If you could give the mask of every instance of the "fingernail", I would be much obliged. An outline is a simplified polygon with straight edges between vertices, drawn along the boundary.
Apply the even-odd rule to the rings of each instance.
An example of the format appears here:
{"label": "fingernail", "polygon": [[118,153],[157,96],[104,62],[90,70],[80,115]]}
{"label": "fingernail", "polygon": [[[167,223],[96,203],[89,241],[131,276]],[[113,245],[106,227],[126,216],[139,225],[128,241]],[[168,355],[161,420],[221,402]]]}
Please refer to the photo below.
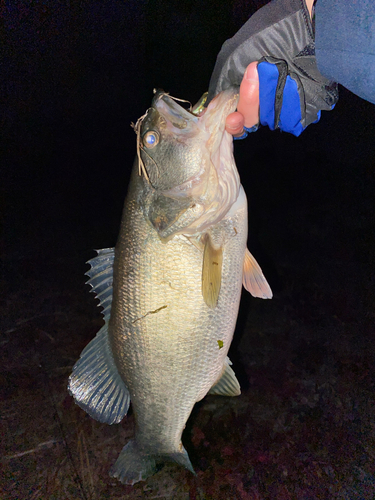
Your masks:
{"label": "fingernail", "polygon": [[255,77],[254,79],[252,68],[248,67],[245,72],[244,77],[247,80],[256,83],[257,81]]}

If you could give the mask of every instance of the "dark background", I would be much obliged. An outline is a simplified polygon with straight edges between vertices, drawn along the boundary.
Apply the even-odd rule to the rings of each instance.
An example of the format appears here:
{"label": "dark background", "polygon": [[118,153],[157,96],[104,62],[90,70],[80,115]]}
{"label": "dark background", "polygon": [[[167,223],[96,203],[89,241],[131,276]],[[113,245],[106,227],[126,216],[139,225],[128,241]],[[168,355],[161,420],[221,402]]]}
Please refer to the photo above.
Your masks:
{"label": "dark background", "polygon": [[[135,135],[130,127],[151,103],[153,87],[162,88],[174,95],[196,102],[207,88],[215,59],[223,41],[234,33],[255,9],[266,2],[216,1],[179,1],[159,2],[135,0],[123,2],[73,2],[11,3],[4,10],[6,33],[3,46],[2,85],[2,211],[6,236],[5,253],[8,258],[56,255],[94,246],[113,245],[116,238],[123,201],[135,151]],[[311,127],[299,138],[263,130],[236,146],[238,168],[247,192],[256,228],[275,211],[297,209],[298,203],[317,204],[334,193],[345,197],[330,208],[341,213],[350,210],[358,216],[363,198],[371,192],[373,180],[374,107],[343,90],[340,101],[333,113],[324,113],[320,124]]]}
{"label": "dark background", "polygon": [[124,197],[135,152],[135,135],[130,127],[151,103],[153,87],[161,87],[174,95],[196,101],[207,88],[217,53],[223,41],[236,31],[231,2],[177,2],[134,1],[13,3],[3,11],[7,30],[3,49],[4,65],[2,69],[3,131],[2,135],[5,173],[5,225],[11,236],[10,244],[25,256],[48,248],[60,253],[83,244],[89,248],[93,245],[92,232],[108,235],[105,244],[114,244]]}
{"label": "dark background", "polygon": [[[2,118],[2,172],[1,195],[5,242],[3,250],[7,259],[26,258],[43,259],[43,267],[49,265],[51,259],[94,247],[113,246],[116,239],[123,201],[135,150],[135,137],[130,125],[149,107],[154,87],[161,87],[172,94],[195,102],[207,88],[215,59],[223,41],[234,33],[255,9],[266,2],[222,1],[178,1],[160,2],[133,0],[135,1],[10,3],[3,11],[6,31],[2,47],[3,62],[1,80]],[[365,197],[370,202],[374,178],[373,170],[374,146],[373,106],[343,90],[334,113],[324,113],[320,123],[311,127],[299,138],[263,130],[235,146],[238,168],[249,198],[252,219],[250,234],[283,210],[298,211],[298,203],[318,205],[325,199],[338,197],[329,209],[344,215],[346,211],[359,218]]]}
{"label": "dark background", "polygon": [[[1,10],[5,28],[1,44],[1,180],[0,184],[2,283],[2,385],[4,410],[12,413],[12,424],[5,422],[5,451],[9,468],[3,482],[5,494],[27,498],[50,498],[60,472],[75,477],[60,498],[77,498],[77,494],[94,497],[95,489],[85,485],[85,472],[74,471],[75,430],[86,416],[72,404],[65,391],[67,376],[81,350],[101,325],[100,316],[84,285],[85,262],[94,255],[91,249],[115,246],[124,198],[135,152],[135,135],[130,126],[150,105],[154,86],[195,103],[206,89],[220,47],[264,1],[164,1],[129,0],[125,1],[8,2]],[[291,379],[305,389],[304,380],[322,387],[326,382],[325,369],[337,379],[332,393],[350,398],[349,408],[338,405],[341,421],[349,412],[356,413],[324,460],[334,472],[315,472],[320,459],[315,456],[328,438],[337,432],[335,417],[326,417],[328,394],[316,389],[317,398],[299,403],[297,428],[291,427],[310,451],[309,468],[326,498],[335,498],[329,485],[342,484],[347,498],[373,498],[373,459],[358,436],[364,434],[373,454],[374,435],[370,425],[374,386],[373,354],[374,350],[374,175],[375,149],[374,106],[340,88],[340,100],[333,112],[323,113],[321,121],[304,132],[300,138],[263,129],[234,145],[237,164],[249,202],[249,245],[274,290],[274,301],[258,302],[244,295],[231,355],[244,391],[244,400],[258,405],[264,391],[286,402]],[[200,444],[198,431],[191,431],[196,450],[188,449],[202,480],[201,486],[188,486],[186,498],[210,498],[211,469],[224,493],[212,493],[213,498],[318,498],[313,489],[310,497],[301,490],[307,464],[295,466],[296,449],[280,460],[296,468],[295,478],[280,472],[274,459],[258,459],[246,482],[233,464],[256,453],[231,434],[220,440],[215,433],[208,449]],[[73,469],[56,466],[55,483],[47,483],[35,473],[45,467],[44,459],[57,464],[68,448],[73,458],[67,461]],[[25,404],[29,397],[52,410],[43,421],[47,429],[48,418],[55,423],[47,437],[39,437],[38,410]],[[226,443],[234,445],[224,472],[212,465]],[[246,418],[239,410],[240,419],[230,423],[234,431],[251,418],[262,427],[249,408]],[[192,426],[207,435],[199,409],[192,417]],[[106,465],[94,474],[107,482],[107,451],[98,453]],[[266,427],[257,448],[273,449]],[[55,435],[51,457],[40,458],[51,434]],[[312,436],[299,426],[324,428],[327,435]],[[354,433],[356,437],[346,456],[340,446]],[[55,391],[55,401],[48,400],[51,380]],[[272,397],[263,401],[264,407],[274,407]],[[90,463],[93,468],[99,460],[96,454]],[[122,445],[113,450],[112,463]],[[275,482],[291,496],[274,488]],[[257,443],[256,432],[249,441]],[[314,452],[307,446],[314,440]],[[102,492],[95,498],[108,498]]]}

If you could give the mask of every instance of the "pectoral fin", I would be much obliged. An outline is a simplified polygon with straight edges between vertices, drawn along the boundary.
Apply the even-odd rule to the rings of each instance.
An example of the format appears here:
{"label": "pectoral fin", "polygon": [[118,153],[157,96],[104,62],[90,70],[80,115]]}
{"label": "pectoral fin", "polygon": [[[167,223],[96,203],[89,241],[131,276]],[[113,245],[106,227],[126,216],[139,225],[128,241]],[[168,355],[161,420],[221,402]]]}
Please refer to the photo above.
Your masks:
{"label": "pectoral fin", "polygon": [[212,308],[216,308],[221,286],[222,263],[223,253],[221,246],[217,250],[213,245],[210,237],[207,233],[206,237],[204,249],[202,275],[202,293],[204,300],[208,307]]}
{"label": "pectoral fin", "polygon": [[269,299],[273,296],[271,289],[260,267],[247,248],[246,250],[244,261],[243,272],[243,285],[246,290],[253,296],[258,298]]}

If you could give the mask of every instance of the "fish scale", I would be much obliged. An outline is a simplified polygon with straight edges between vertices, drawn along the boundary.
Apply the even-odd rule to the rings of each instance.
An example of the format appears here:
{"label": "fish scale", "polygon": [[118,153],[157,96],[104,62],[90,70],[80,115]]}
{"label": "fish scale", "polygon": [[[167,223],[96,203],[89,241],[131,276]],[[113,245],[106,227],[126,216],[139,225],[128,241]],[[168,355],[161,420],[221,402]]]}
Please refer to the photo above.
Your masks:
{"label": "fish scale", "polygon": [[[243,256],[246,248],[247,226],[247,215],[246,200],[243,195],[242,204],[234,218],[238,233],[225,250],[224,266],[222,276],[222,291],[215,311],[208,311],[201,292],[201,272],[203,255],[185,236],[178,236],[165,245],[155,233],[149,233],[149,226],[139,208],[128,214],[123,223],[116,249],[116,259],[114,273],[114,297],[110,327],[110,338],[117,365],[128,387],[137,421],[137,440],[153,448],[153,442],[163,435],[163,453],[178,452],[183,428],[194,404],[204,396],[219,377],[228,351],[236,321],[242,281]],[[123,315],[123,304],[131,305],[132,315]],[[128,276],[129,268],[136,278],[129,283]],[[146,314],[166,305],[167,307],[154,314]],[[137,188],[133,193],[129,192],[129,197],[137,198]],[[224,346],[221,350],[216,340],[223,340]],[[130,252],[121,250],[132,248]]]}
{"label": "fish scale", "polygon": [[194,405],[208,393],[227,396],[240,395],[240,387],[227,357],[237,317],[242,285],[255,296],[268,299],[273,295],[259,266],[246,247],[247,233],[247,200],[240,183],[232,152],[232,138],[225,130],[225,117],[236,107],[237,95],[235,88],[223,92],[198,116],[185,110],[164,92],[157,92],[150,109],[134,125],[137,136],[137,155],[124,208],[119,238],[115,249],[100,250],[97,257],[90,261],[89,281],[104,310],[105,325],[83,351],[70,376],[68,389],[77,403],[93,418],[109,424],[120,422],[126,415],[131,400],[135,418],[135,435],[124,447],[110,473],[124,483],[133,484],[155,473],[160,462],[173,461],[195,473],[181,440],[182,433]]}

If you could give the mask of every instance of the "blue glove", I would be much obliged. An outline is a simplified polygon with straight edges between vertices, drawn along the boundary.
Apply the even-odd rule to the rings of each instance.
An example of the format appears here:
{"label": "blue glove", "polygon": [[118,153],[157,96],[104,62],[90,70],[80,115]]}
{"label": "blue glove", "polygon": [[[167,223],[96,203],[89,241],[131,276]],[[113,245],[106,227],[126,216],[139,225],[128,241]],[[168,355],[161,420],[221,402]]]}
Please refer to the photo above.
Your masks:
{"label": "blue glove", "polygon": [[299,136],[308,125],[318,122],[322,110],[332,110],[338,98],[337,85],[320,74],[316,65],[313,27],[304,0],[274,0],[255,13],[231,40],[225,42],[217,59],[210,83],[207,104],[219,92],[231,86],[239,86],[246,69],[251,62],[258,61],[260,112],[260,124],[269,126],[272,130],[279,129]]}
{"label": "blue glove", "polygon": [[[301,103],[300,95],[303,94],[303,87],[301,90],[301,84],[296,76],[294,78],[287,73],[286,63],[282,61],[274,64],[266,61],[258,63],[259,87],[260,111],[260,123],[263,125],[268,125],[271,130],[278,128],[283,131],[291,133],[296,136],[300,135],[304,129],[303,122],[303,102]],[[316,119],[312,123],[319,121],[321,114],[321,110],[316,110]],[[278,97],[282,94],[282,98]],[[298,84],[300,83],[300,90]]]}

